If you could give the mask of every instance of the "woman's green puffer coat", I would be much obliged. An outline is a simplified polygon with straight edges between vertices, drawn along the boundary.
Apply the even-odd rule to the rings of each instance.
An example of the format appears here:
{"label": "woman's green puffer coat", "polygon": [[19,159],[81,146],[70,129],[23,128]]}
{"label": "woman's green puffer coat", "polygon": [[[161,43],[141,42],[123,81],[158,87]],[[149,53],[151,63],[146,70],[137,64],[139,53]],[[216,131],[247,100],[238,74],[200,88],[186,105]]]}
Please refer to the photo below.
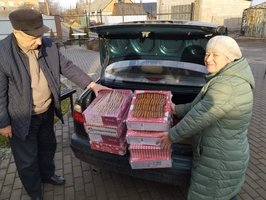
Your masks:
{"label": "woman's green puffer coat", "polygon": [[247,135],[249,123],[251,119],[253,103],[253,95],[252,90],[254,87],[254,79],[251,71],[246,59],[242,58],[229,64],[219,72],[215,74],[211,74],[207,76],[207,82],[193,102],[189,104],[177,105],[176,110],[178,117],[184,117],[177,125],[170,129],[169,136],[170,140],[174,142],[178,142],[185,138],[192,137],[193,153],[193,161],[191,181],[188,196],[188,200],[229,200],[239,192],[244,180],[249,158],[249,147]]}

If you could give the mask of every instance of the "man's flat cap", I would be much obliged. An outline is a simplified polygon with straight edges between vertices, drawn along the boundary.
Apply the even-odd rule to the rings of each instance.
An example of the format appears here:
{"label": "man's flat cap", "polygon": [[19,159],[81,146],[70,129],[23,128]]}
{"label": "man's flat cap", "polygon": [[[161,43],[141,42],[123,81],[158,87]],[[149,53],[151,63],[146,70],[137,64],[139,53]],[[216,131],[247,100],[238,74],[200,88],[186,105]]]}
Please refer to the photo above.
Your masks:
{"label": "man's flat cap", "polygon": [[9,14],[9,18],[14,29],[16,30],[20,30],[29,35],[34,36],[40,36],[49,31],[49,28],[43,24],[43,20],[42,15],[41,13],[35,10],[31,9],[17,9]]}

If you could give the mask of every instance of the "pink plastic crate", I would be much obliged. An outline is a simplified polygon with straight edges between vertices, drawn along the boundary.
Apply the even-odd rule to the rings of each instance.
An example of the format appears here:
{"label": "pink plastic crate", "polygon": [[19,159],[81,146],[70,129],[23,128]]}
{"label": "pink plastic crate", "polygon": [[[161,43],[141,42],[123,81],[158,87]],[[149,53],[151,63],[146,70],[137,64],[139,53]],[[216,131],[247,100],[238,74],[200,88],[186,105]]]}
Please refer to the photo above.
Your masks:
{"label": "pink plastic crate", "polygon": [[85,119],[85,123],[92,126],[111,126],[115,127],[122,123],[125,119],[127,115],[132,97],[132,93],[131,90],[114,89],[111,91],[101,91],[99,94],[93,101],[86,109],[83,113],[83,115]]}
{"label": "pink plastic crate", "polygon": [[[127,124],[127,128],[131,130],[150,131],[164,131],[168,132],[170,126],[171,116],[171,102],[170,100],[171,96],[171,92],[169,91],[162,91],[142,90],[135,90],[133,98],[131,102],[131,103],[126,122]],[[159,118],[138,118],[134,117],[134,108],[137,94],[141,94],[142,93],[153,93],[164,94],[166,97],[164,116]]]}

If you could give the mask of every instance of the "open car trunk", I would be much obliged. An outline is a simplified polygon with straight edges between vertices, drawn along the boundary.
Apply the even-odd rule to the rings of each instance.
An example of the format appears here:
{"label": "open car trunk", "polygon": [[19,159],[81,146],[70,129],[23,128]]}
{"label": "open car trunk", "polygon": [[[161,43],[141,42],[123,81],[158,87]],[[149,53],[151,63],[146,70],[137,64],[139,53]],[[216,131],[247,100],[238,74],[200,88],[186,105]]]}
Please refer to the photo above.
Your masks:
{"label": "open car trunk", "polygon": [[[205,23],[185,21],[142,21],[92,27],[90,30],[97,33],[99,38],[100,61],[101,73],[98,83],[114,89],[147,90],[166,90],[172,92],[172,103],[179,104],[191,102],[199,92],[205,83],[205,75],[207,72],[204,65],[204,57],[206,45],[209,39],[216,35],[228,34],[225,27]],[[129,162],[129,153],[123,156],[93,150],[90,148],[89,139],[84,129],[81,114],[85,110],[95,97],[94,93],[90,90],[86,90],[77,100],[75,105],[74,120],[74,131],[71,141],[71,146],[73,151],[76,156],[83,161],[104,169],[148,180],[177,185],[185,185],[189,183],[192,155],[191,145],[185,142],[181,144],[172,144],[173,151],[172,155],[173,163],[171,168],[159,169],[131,169]]]}

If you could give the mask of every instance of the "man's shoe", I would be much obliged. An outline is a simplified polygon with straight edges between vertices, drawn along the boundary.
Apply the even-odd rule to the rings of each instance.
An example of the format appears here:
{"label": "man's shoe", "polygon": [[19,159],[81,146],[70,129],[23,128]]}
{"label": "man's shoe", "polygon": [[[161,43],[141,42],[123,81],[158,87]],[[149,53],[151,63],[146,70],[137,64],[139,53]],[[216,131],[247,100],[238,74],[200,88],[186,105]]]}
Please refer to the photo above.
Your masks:
{"label": "man's shoe", "polygon": [[65,181],[64,177],[56,175],[53,176],[48,179],[43,179],[42,182],[44,183],[48,183],[54,185],[62,185],[66,182]]}

